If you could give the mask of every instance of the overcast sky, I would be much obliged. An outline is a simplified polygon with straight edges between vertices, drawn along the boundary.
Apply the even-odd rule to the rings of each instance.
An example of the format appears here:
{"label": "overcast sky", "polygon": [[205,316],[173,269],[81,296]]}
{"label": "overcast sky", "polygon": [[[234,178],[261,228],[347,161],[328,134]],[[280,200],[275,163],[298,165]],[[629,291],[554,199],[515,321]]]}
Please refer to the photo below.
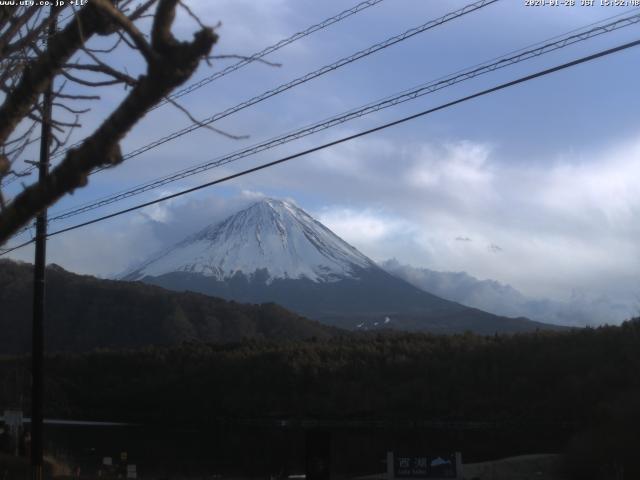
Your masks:
{"label": "overcast sky", "polygon": [[[527,295],[566,300],[574,293],[601,296],[632,303],[640,299],[640,189],[636,188],[640,174],[640,47],[514,87],[318,153],[186,197],[51,239],[47,258],[73,271],[106,276],[122,271],[133,262],[225,216],[261,195],[291,199],[374,260],[397,258],[400,262],[445,271],[460,271],[510,284]],[[230,133],[251,135],[247,140],[229,140],[204,129],[146,153],[113,170],[92,176],[88,187],[62,200],[52,213],[213,158],[543,40],[630,10],[617,7],[526,7],[523,0],[505,0],[427,32],[280,95],[215,124]],[[356,51],[467,4],[462,1],[389,0],[276,52],[267,59],[283,64],[279,69],[255,63],[180,99],[196,117],[203,118]],[[640,37],[638,24],[485,76],[176,183],[139,197],[50,227],[55,229],[193,185],[450,101],[496,84]],[[349,0],[190,0],[190,4],[206,24],[221,22],[216,53],[248,55],[357,3]],[[189,123],[177,109],[167,106],[150,113],[122,144],[124,153]],[[84,121],[87,134],[122,95],[122,89],[112,89]],[[140,63],[132,54],[121,52],[113,63],[135,72]],[[175,30],[184,38],[198,27],[182,14]],[[194,81],[230,63],[216,60],[212,67],[202,66]],[[32,251],[24,248],[11,257],[31,261]]]}

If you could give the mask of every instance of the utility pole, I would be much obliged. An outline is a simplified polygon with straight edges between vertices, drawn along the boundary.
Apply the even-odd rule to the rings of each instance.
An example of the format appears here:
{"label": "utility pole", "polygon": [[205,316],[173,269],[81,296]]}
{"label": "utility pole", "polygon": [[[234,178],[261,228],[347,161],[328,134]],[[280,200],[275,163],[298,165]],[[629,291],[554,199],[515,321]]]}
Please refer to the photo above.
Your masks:
{"label": "utility pole", "polygon": [[[36,230],[34,274],[33,320],[32,329],[32,400],[31,427],[31,454],[32,480],[43,480],[43,395],[44,377],[43,373],[44,361],[44,314],[46,250],[47,226],[47,209],[43,209],[36,218]],[[49,154],[51,142],[51,127],[53,84],[53,77],[43,94],[41,131],[38,180],[41,185],[46,181],[49,169]],[[50,11],[51,19],[48,31],[47,48],[49,45],[49,39],[55,34],[56,26],[56,14],[52,4]]]}

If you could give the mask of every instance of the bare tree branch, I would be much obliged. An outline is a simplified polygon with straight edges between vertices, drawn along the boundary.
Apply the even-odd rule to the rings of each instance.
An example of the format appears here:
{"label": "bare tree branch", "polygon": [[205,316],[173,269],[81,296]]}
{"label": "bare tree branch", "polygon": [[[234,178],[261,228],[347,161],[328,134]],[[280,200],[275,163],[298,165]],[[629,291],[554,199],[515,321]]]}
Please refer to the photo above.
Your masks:
{"label": "bare tree branch", "polygon": [[131,86],[136,85],[136,80],[130,76],[110,67],[101,62],[98,64],[87,64],[69,63],[62,65],[66,69],[71,69],[95,72],[107,75],[112,77],[120,83],[124,83]]}
{"label": "bare tree branch", "polygon": [[66,105],[62,103],[57,102],[53,102],[52,105],[55,107],[61,108],[72,114],[81,114],[88,113],[91,109],[92,108],[87,108],[79,110],[73,108]]}
{"label": "bare tree branch", "polygon": [[37,57],[24,69],[22,77],[17,85],[7,97],[0,108],[0,144],[5,142],[21,120],[22,120],[56,73],[60,71],[61,65],[69,59],[82,45],[87,38],[105,27],[105,20],[97,11],[92,1],[77,13],[76,22],[70,22],[66,28],[52,37],[46,53]]}
{"label": "bare tree branch", "polygon": [[0,37],[0,56],[5,55],[9,50],[9,42],[20,30],[24,24],[28,22],[31,17],[36,13],[39,8],[35,5],[28,8],[25,13],[16,18],[13,18],[13,21],[11,25]]}
{"label": "bare tree branch", "polygon": [[122,83],[126,83],[119,79],[115,79],[102,81],[94,81],[81,78],[73,74],[66,70],[62,70],[60,73],[66,78],[80,85],[91,87],[97,87],[114,85]]}
{"label": "bare tree branch", "polygon": [[211,59],[232,59],[249,60],[265,64],[269,66],[276,67],[281,67],[282,65],[281,63],[273,62],[268,61],[262,58],[255,58],[253,57],[234,54],[224,54],[220,55],[212,55],[206,58]]}
{"label": "bare tree branch", "polygon": [[100,100],[101,97],[98,95],[85,95],[65,94],[59,93],[55,95],[57,98],[61,98],[75,100]]}
{"label": "bare tree branch", "polygon": [[[202,59],[207,58],[218,36],[209,28],[204,28],[197,32],[192,42],[181,42],[174,38],[171,32],[177,0],[159,0],[151,31],[151,52],[144,56],[148,63],[146,74],[139,77],[133,87],[120,104],[96,130],[78,146],[67,151],[61,163],[53,169],[45,181],[27,187],[19,194],[0,213],[0,245],[44,208],[79,187],[86,185],[90,172],[98,167],[119,164],[122,160],[119,142],[150,108],[167,96],[176,87],[184,83],[194,72]],[[78,14],[81,31],[74,21],[52,41],[46,55],[47,59],[37,59],[32,66],[49,79],[67,62],[72,54],[84,45],[82,37],[112,28],[110,21],[117,21],[113,15],[108,15],[108,20],[104,20],[106,10],[102,0],[95,0],[88,5],[101,5],[92,8],[84,7]],[[30,99],[21,101],[13,97],[8,107],[6,102],[0,109],[0,145],[4,142],[15,126],[12,122],[14,116],[25,117],[32,108],[40,91],[41,83],[26,72],[27,79],[18,86]]]}
{"label": "bare tree branch", "polygon": [[157,0],[148,0],[136,8],[136,10],[128,17],[130,21],[134,21],[140,18],[156,3],[157,3]]}
{"label": "bare tree branch", "polygon": [[157,61],[156,54],[148,43],[143,34],[138,29],[132,21],[124,15],[107,0],[93,0],[94,4],[98,8],[104,13],[112,18],[114,22],[118,24],[131,38],[136,47],[137,47],[148,62],[151,63]]}
{"label": "bare tree branch", "polygon": [[180,5],[194,21],[198,24],[200,28],[206,28],[202,23],[198,16],[193,13],[189,6],[185,4],[182,0],[178,0]]}
{"label": "bare tree branch", "polygon": [[165,97],[164,99],[182,112],[188,117],[190,121],[198,125],[211,131],[231,139],[238,140],[245,139],[249,138],[249,135],[235,135],[221,130],[214,127],[209,124],[206,124],[195,118],[188,110],[173,99],[169,97]]}

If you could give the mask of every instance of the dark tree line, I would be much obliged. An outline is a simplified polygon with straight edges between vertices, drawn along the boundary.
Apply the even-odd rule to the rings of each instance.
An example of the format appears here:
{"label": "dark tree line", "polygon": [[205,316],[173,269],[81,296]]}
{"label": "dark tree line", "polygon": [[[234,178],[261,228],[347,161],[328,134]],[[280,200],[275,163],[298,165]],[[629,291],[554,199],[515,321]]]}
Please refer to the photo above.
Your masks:
{"label": "dark tree line", "polygon": [[[208,411],[207,419],[261,417],[336,418],[375,418],[456,421],[512,421],[563,423],[569,425],[588,424],[605,413],[610,406],[621,404],[640,391],[640,321],[633,320],[616,327],[612,326],[566,332],[543,332],[506,336],[404,334],[391,332],[294,341],[249,340],[232,344],[185,343],[177,347],[151,347],[135,350],[100,350],[85,354],[59,354],[48,357],[49,392],[55,392],[50,414],[97,419],[117,419],[152,422],[163,414],[177,421],[202,422],[201,411]],[[2,383],[10,382],[15,368],[27,361],[22,357],[4,357],[1,364]]]}
{"label": "dark tree line", "polygon": [[[631,447],[639,442],[640,420],[637,405],[640,395],[640,320],[634,320],[619,326],[561,332],[543,332],[510,336],[479,336],[470,334],[447,336],[390,333],[297,341],[249,341],[224,345],[189,343],[177,347],[55,355],[47,360],[48,415],[58,417],[204,425],[226,420],[278,418],[349,421],[370,419],[396,421],[488,422],[503,426],[536,425],[566,432],[568,449],[575,458],[606,462],[616,457],[633,467]],[[15,372],[27,364],[23,357],[6,357],[0,361],[0,384],[7,386],[14,382]],[[2,388],[0,395],[6,396],[10,389]],[[0,398],[3,404],[12,399]]]}

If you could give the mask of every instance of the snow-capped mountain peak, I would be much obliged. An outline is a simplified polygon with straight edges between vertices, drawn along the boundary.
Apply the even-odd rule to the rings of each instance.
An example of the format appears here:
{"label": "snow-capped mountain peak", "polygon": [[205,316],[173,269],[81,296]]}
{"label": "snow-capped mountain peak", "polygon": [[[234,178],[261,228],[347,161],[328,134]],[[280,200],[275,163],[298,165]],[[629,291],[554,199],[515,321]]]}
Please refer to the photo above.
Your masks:
{"label": "snow-capped mountain peak", "polygon": [[221,280],[232,277],[238,273],[250,276],[261,270],[267,270],[267,283],[277,278],[294,279],[306,278],[315,282],[327,282],[358,276],[358,270],[376,267],[372,261],[291,202],[267,198],[255,203],[220,222],[207,227],[172,247],[151,257],[140,265],[122,275],[125,279],[138,279],[175,272],[195,273]]}

